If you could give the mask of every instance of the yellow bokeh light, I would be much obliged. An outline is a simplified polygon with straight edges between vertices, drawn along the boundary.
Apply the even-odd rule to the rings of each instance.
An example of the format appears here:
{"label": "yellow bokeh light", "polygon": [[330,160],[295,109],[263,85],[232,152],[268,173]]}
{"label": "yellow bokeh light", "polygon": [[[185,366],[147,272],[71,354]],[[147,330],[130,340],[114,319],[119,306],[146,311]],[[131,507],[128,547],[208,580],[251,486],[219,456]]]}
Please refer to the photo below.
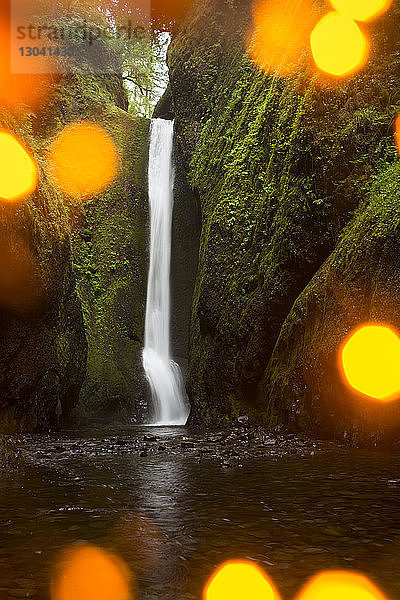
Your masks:
{"label": "yellow bokeh light", "polygon": [[362,326],[354,331],[345,342],[340,352],[340,366],[345,380],[352,388],[365,395],[382,402],[387,402],[400,398],[400,338],[394,330],[384,325],[368,324]]}
{"label": "yellow bokeh light", "polygon": [[56,568],[56,572],[51,585],[51,600],[133,600],[130,588],[130,571],[126,564],[116,556],[95,546],[85,545],[70,550],[65,553]]}
{"label": "yellow bokeh light", "polygon": [[100,126],[92,122],[80,122],[70,124],[60,133],[51,146],[48,159],[50,173],[56,184],[67,195],[76,200],[85,200],[98,194],[107,188],[115,179],[118,173],[120,162],[118,151],[110,135]]}
{"label": "yellow bokeh light", "polygon": [[388,10],[392,3],[392,0],[330,0],[333,8],[342,14],[358,21],[366,21],[379,16]]}
{"label": "yellow bokeh light", "polygon": [[12,135],[5,131],[0,131],[0,199],[9,202],[13,202],[27,196],[35,191],[38,183],[38,172],[37,167],[34,161],[18,140]]}
{"label": "yellow bokeh light", "polygon": [[336,12],[330,12],[319,21],[311,33],[311,46],[312,52],[316,65],[323,71],[331,75],[338,76],[344,76],[349,75],[362,67],[365,63],[368,51],[368,44],[365,36],[354,21],[347,17]]}
{"label": "yellow bokeh light", "polygon": [[399,153],[400,155],[400,114],[399,114],[395,122],[395,139],[396,145]]}
{"label": "yellow bokeh light", "polygon": [[245,598],[251,598],[251,600],[279,600],[279,596],[273,585],[262,570],[254,563],[247,561],[232,561],[222,565],[211,578],[204,591],[203,600],[242,600]]}
{"label": "yellow bokeh light", "polygon": [[355,573],[340,571],[328,571],[318,575],[309,582],[302,591],[296,600],[387,600],[375,585],[362,575]]}
{"label": "yellow bokeh light", "polygon": [[281,0],[259,0],[253,6],[253,29],[247,47],[250,58],[263,70],[271,73],[277,71],[282,75],[287,75],[295,71],[301,63],[302,54],[306,47],[315,21],[312,0],[299,0],[291,3]]}
{"label": "yellow bokeh light", "polygon": [[[1,3],[0,6],[0,104],[12,110],[21,105],[26,105],[37,110],[43,106],[51,92],[52,80],[51,71],[26,73],[24,68],[18,73],[18,66],[24,67],[23,61],[26,61],[26,57],[19,56],[19,65],[15,66],[15,71],[11,72],[11,51],[12,41],[19,42],[11,36],[10,23],[10,16],[1,12]],[[13,22],[30,23],[29,19],[20,19]],[[13,11],[16,3],[13,0]]]}

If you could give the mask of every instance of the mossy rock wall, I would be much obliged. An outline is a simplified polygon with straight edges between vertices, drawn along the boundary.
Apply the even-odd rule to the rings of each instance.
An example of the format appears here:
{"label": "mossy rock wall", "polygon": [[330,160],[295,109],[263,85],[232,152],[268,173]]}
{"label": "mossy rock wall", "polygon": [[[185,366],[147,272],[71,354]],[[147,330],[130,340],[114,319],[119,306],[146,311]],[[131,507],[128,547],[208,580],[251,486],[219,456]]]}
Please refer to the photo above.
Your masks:
{"label": "mossy rock wall", "polygon": [[198,266],[199,243],[201,228],[201,217],[198,199],[188,184],[184,162],[179,146],[175,144],[174,158],[175,170],[174,203],[172,226],[171,263],[171,347],[173,358],[180,366],[185,376],[187,370],[189,354],[189,338],[191,318],[191,311],[194,289]]}
{"label": "mossy rock wall", "polygon": [[51,276],[57,278],[57,289],[53,291],[48,307],[32,314],[19,315],[4,309],[0,310],[0,325],[2,333],[2,342],[0,356],[0,382],[2,391],[0,405],[0,432],[27,431],[40,431],[56,428],[68,421],[73,408],[77,403],[81,386],[85,377],[87,347],[80,303],[76,293],[72,271],[69,244],[60,249],[56,262],[52,263]]}
{"label": "mossy rock wall", "polygon": [[79,415],[96,420],[119,420],[125,422],[136,422],[143,413],[148,389],[144,379],[141,357],[144,340],[144,323],[148,266],[147,245],[148,232],[147,171],[148,137],[149,122],[145,119],[135,118],[115,107],[96,119],[111,133],[121,151],[122,172],[111,188],[86,206],[82,225],[73,237],[74,269],[78,284],[78,293],[82,303],[89,348],[87,376],[82,390]]}
{"label": "mossy rock wall", "polygon": [[[73,267],[78,295],[81,303],[88,346],[88,355],[86,375],[73,416],[76,423],[137,423],[145,409],[147,387],[141,363],[141,352],[143,345],[148,262],[147,251],[148,226],[147,169],[149,121],[128,114],[128,98],[121,75],[121,58],[123,49],[117,40],[105,36],[96,45],[96,65],[85,63],[74,64],[74,71],[59,81],[47,106],[45,114],[38,122],[39,134],[51,139],[69,123],[81,120],[95,121],[110,134],[120,154],[121,169],[117,178],[109,188],[75,209],[75,226],[71,239],[73,254]],[[83,17],[67,13],[62,19],[79,26]],[[99,73],[104,66],[104,74]]]}
{"label": "mossy rock wall", "polygon": [[[144,398],[144,377],[141,366],[147,274],[147,187],[148,121],[128,115],[128,100],[121,76],[117,74],[121,59],[121,48],[117,41],[105,36],[96,51],[96,71],[82,59],[69,74],[52,78],[50,93],[36,112],[24,106],[16,106],[14,111],[0,109],[1,125],[16,132],[32,153],[40,169],[40,184],[36,193],[24,203],[0,207],[0,321],[2,336],[0,355],[0,381],[2,388],[0,403],[0,430],[41,430],[73,423],[124,421],[131,423],[143,410],[140,400]],[[104,192],[84,203],[74,201],[63,195],[49,176],[46,160],[49,145],[68,123],[84,120],[95,121],[112,136],[121,156],[121,170],[116,181]],[[67,12],[57,16],[57,25],[83,25],[83,17]],[[109,68],[115,65],[115,73],[97,74],[100,65]],[[10,257],[14,270],[10,268],[3,256]],[[16,272],[15,278],[7,276],[10,271]]]}
{"label": "mossy rock wall", "polygon": [[0,325],[1,336],[0,357],[0,433],[19,431],[41,431],[58,427],[67,422],[73,408],[78,402],[79,394],[86,372],[87,345],[80,302],[76,290],[72,266],[70,242],[71,216],[58,191],[47,178],[43,161],[45,142],[33,134],[30,116],[17,119],[2,111],[0,118],[2,127],[14,133],[29,150],[39,169],[39,186],[33,195],[26,199],[0,207]]}
{"label": "mossy rock wall", "polygon": [[340,375],[338,350],[350,332],[363,323],[376,322],[400,328],[400,237],[399,233],[400,211],[398,200],[400,192],[400,164],[396,163],[375,177],[366,203],[356,214],[342,233],[336,248],[296,301],[284,323],[263,381],[262,397],[268,399],[267,419],[269,423],[283,422],[295,429],[307,429],[324,436],[333,436],[355,443],[389,444],[400,437],[400,407],[398,402],[386,404],[372,402],[350,390]]}
{"label": "mossy rock wall", "polygon": [[[398,43],[399,8],[395,4],[387,15],[367,26],[371,42],[371,59],[361,73],[342,83],[324,82],[324,86],[304,72],[295,73],[288,79],[263,74],[251,63],[243,48],[252,15],[249,3],[218,0],[198,0],[169,49],[170,86],[169,101],[176,120],[177,137],[194,191],[200,198],[202,221],[199,266],[192,311],[188,389],[193,408],[193,423],[228,423],[244,412],[258,421],[271,424],[288,423],[287,410],[303,403],[300,380],[285,375],[291,350],[287,347],[284,356],[275,345],[292,307],[318,271],[344,244],[343,229],[368,206],[367,195],[375,178],[398,162],[393,137],[393,122],[400,106]],[[348,430],[346,422],[364,418],[356,410],[347,414],[333,409],[333,414],[343,420],[340,427],[333,427],[335,416],[329,421],[326,405],[317,401],[309,419],[289,419],[294,427],[331,436]],[[365,279],[371,290],[377,288],[376,272],[371,269]],[[307,398],[318,397],[318,388],[310,387]],[[379,259],[371,246],[371,267]],[[291,328],[290,344],[295,344],[296,329]],[[319,427],[321,420],[329,423],[323,430]],[[321,15],[327,9],[321,2]],[[271,392],[271,368],[274,386]],[[317,355],[318,347],[309,349]]]}

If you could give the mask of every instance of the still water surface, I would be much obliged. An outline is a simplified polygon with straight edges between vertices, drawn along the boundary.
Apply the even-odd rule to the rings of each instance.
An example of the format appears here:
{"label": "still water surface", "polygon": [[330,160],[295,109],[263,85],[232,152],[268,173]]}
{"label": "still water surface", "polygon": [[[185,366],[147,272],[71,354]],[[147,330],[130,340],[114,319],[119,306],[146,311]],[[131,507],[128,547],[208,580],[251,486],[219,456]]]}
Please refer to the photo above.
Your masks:
{"label": "still water surface", "polygon": [[[136,573],[139,600],[200,600],[202,588],[215,567],[229,558],[245,558],[257,560],[273,578],[285,600],[291,598],[308,577],[318,571],[331,568],[358,570],[370,576],[392,600],[400,599],[400,456],[371,451],[350,450],[329,445],[315,451],[242,458],[229,468],[224,467],[219,457],[180,449],[180,441],[186,433],[182,428],[138,428],[134,430],[70,432],[44,436],[23,436],[16,441],[22,456],[20,469],[8,467],[0,471],[0,599],[30,598],[49,600],[48,583],[57,553],[70,544],[83,540],[118,552]],[[157,441],[143,442],[144,436],[157,436]]]}

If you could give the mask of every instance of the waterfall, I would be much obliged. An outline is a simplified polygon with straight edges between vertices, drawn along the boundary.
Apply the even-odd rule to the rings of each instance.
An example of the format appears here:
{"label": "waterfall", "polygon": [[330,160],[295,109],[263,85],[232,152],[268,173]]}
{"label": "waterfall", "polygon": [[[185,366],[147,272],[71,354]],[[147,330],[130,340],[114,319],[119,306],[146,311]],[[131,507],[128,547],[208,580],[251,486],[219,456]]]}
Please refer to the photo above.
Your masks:
{"label": "waterfall", "polygon": [[171,237],[174,181],[173,152],[173,121],[154,119],[151,123],[148,179],[149,187],[149,200],[151,217],[150,264],[148,282],[145,327],[145,346],[143,352],[143,364],[147,379],[150,385],[152,399],[154,407],[154,420],[152,424],[159,425],[185,425],[189,412],[189,405],[184,387],[183,378],[179,367],[170,357],[170,283]]}

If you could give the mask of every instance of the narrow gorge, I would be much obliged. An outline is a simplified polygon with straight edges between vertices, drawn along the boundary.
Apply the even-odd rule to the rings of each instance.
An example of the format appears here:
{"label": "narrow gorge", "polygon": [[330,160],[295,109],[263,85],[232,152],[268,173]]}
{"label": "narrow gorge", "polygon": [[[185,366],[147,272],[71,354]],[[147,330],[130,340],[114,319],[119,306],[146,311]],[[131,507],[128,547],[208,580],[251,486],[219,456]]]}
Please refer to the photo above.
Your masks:
{"label": "narrow gorge", "polygon": [[152,0],[6,0],[0,11],[0,599],[65,600],[324,600],[332,599],[395,600],[400,598],[400,519],[398,514],[400,454],[400,0]]}
{"label": "narrow gorge", "polygon": [[[12,111],[3,112],[3,126],[25,130],[26,142],[39,163],[45,147],[65,124],[75,119],[93,119],[107,129],[121,150],[122,170],[115,184],[81,209],[62,200],[52,181],[43,180],[31,205],[35,210],[12,211],[3,206],[3,222],[13,230],[14,241],[4,240],[5,249],[27,242],[45,282],[40,314],[3,303],[5,334],[3,369],[2,430],[38,430],[66,423],[140,423],[150,419],[149,377],[153,395],[187,396],[192,407],[190,423],[196,427],[229,425],[245,415],[252,423],[367,444],[390,444],[398,438],[400,414],[396,403],[383,406],[367,403],[345,385],[337,369],[336,350],[352,328],[369,320],[397,324],[396,215],[395,203],[398,160],[392,132],[397,100],[397,37],[392,34],[399,15],[397,5],[368,27],[375,52],[364,69],[340,86],[322,88],[302,70],[286,79],[265,74],[249,59],[245,46],[251,27],[251,11],[245,1],[196,0],[176,25],[168,51],[169,85],[154,110],[154,119],[175,119],[174,156],[176,173],[171,230],[171,292],[148,285],[150,250],[150,214],[148,202],[148,166],[150,120],[129,113],[129,94],[120,76],[97,75],[98,64],[81,65],[90,75],[73,74],[58,80],[47,103],[29,124],[20,123]],[[171,348],[167,348],[166,320],[160,327],[164,375],[157,384],[148,351],[156,343],[149,318],[145,328],[146,302],[171,303]],[[109,39],[99,40],[98,62],[117,64],[121,57]],[[169,356],[180,365],[186,380],[186,392],[177,375],[169,376]],[[31,342],[42,347],[35,360],[35,375],[25,353]],[[142,349],[146,345],[146,376],[142,364]],[[10,374],[10,359],[22,364]],[[176,418],[158,412],[158,418],[167,421]],[[168,251],[160,250],[160,258],[168,263]],[[51,205],[53,218],[43,218]]]}

